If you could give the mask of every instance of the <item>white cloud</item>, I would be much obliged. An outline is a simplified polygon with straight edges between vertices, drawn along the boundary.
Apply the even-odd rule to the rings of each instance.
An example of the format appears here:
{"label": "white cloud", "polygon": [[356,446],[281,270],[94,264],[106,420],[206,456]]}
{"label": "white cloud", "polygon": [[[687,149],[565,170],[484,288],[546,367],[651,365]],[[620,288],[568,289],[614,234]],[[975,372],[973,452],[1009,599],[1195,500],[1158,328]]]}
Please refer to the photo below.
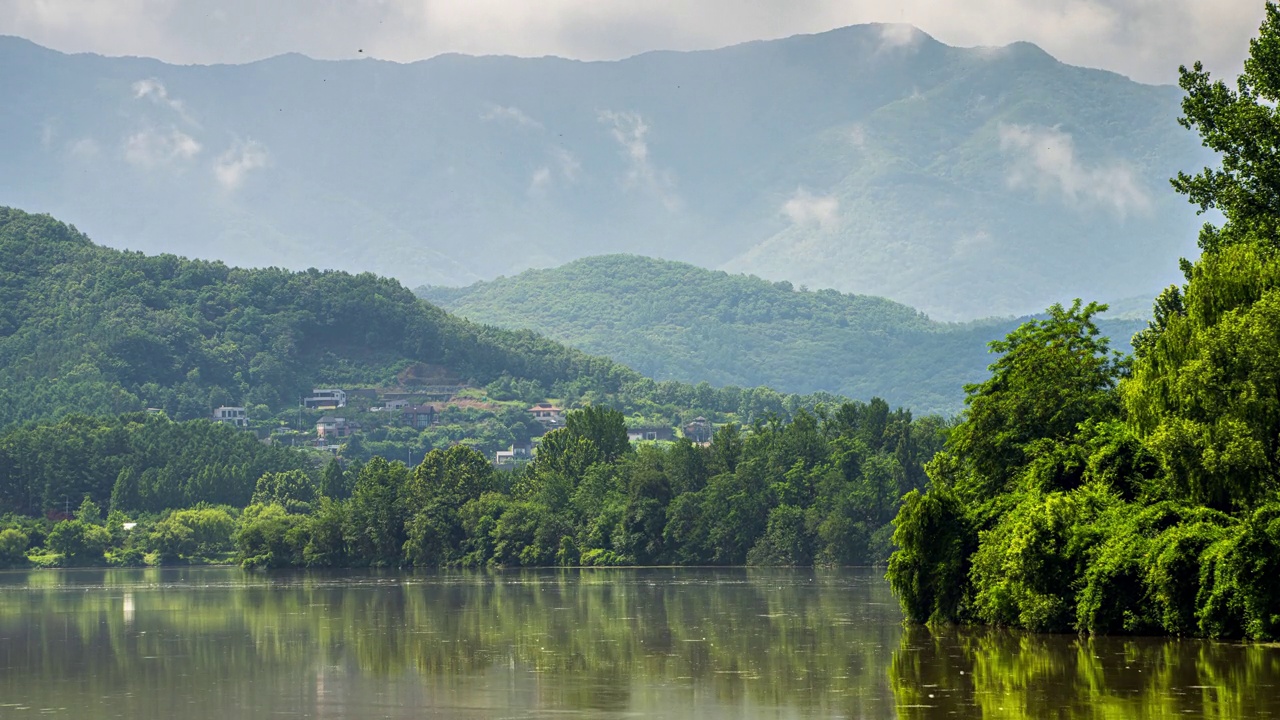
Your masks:
{"label": "white cloud", "polygon": [[816,228],[827,233],[839,226],[839,199],[831,195],[817,196],[800,187],[782,206],[782,212],[794,226]]}
{"label": "white cloud", "polygon": [[848,128],[847,135],[849,141],[853,147],[860,150],[865,148],[867,141],[867,132],[865,126],[860,123],[856,123]]}
{"label": "white cloud", "polygon": [[174,127],[170,127],[166,130],[148,129],[135,133],[126,139],[124,145],[125,158],[130,164],[147,169],[175,166],[190,160],[201,152],[202,146],[198,141]]}
{"label": "white cloud", "polygon": [[170,96],[164,84],[156,79],[150,78],[137,81],[132,85],[134,99],[146,99],[160,106],[166,107],[173,111],[185,121],[193,125],[199,125],[189,113],[181,101]]}
{"label": "white cloud", "polygon": [[366,0],[318,3],[313,0],[274,0],[269,3],[227,3],[216,0],[21,0],[0,3],[0,34],[20,35],[65,51],[151,56],[178,63],[244,62],[294,51],[322,58],[376,57],[407,62],[447,52],[612,59],[655,49],[703,49],[752,40],[824,31],[839,26],[872,22],[915,25],[946,43],[967,46],[995,46],[1023,40],[1034,42],[1068,62],[1118,71],[1146,81],[1173,82],[1177,66],[1200,59],[1217,72],[1237,73],[1264,13],[1260,0],[975,0],[947,3],[930,0],[616,0]]}
{"label": "white cloud", "polygon": [[628,164],[625,182],[627,187],[639,188],[653,194],[670,210],[678,209],[680,201],[673,191],[674,182],[669,173],[656,168],[651,159],[647,138],[651,128],[639,113],[631,112],[599,111],[598,119],[610,127],[610,133],[619,145]]}
{"label": "white cloud", "polygon": [[572,183],[576,181],[581,170],[581,164],[574,154],[563,148],[557,147],[552,150],[552,155],[559,171],[562,177],[567,181]]}
{"label": "white cloud", "polygon": [[214,165],[215,178],[224,189],[230,191],[237,190],[251,171],[268,166],[270,159],[266,149],[262,144],[252,140],[245,142],[238,141],[218,157]]}
{"label": "white cloud", "polygon": [[895,49],[912,47],[924,40],[925,36],[920,30],[911,25],[903,23],[888,23],[880,26],[879,31],[880,44],[877,52],[890,52]]}
{"label": "white cloud", "polygon": [[519,126],[529,127],[539,130],[543,128],[542,124],[525,113],[518,107],[491,105],[488,110],[480,115],[481,121],[499,121],[512,122]]}
{"label": "white cloud", "polygon": [[554,147],[549,151],[550,159],[549,163],[540,166],[531,173],[528,191],[531,196],[542,197],[557,182],[570,185],[576,182],[581,170],[581,164],[574,154],[561,147]]}
{"label": "white cloud", "polygon": [[1011,188],[1032,188],[1043,196],[1057,194],[1069,205],[1096,205],[1110,208],[1123,217],[1132,212],[1148,212],[1152,201],[1130,166],[1120,161],[1086,166],[1077,159],[1072,136],[1055,127],[1008,124],[999,125],[1000,148],[1009,160],[1007,180]]}
{"label": "white cloud", "polygon": [[88,161],[96,159],[100,155],[101,151],[99,144],[93,139],[88,137],[83,137],[66,144],[66,154],[71,158],[81,161]]}
{"label": "white cloud", "polygon": [[531,176],[528,191],[530,195],[539,196],[545,194],[547,188],[550,184],[552,180],[552,172],[550,168],[546,166],[541,166],[534,171]]}

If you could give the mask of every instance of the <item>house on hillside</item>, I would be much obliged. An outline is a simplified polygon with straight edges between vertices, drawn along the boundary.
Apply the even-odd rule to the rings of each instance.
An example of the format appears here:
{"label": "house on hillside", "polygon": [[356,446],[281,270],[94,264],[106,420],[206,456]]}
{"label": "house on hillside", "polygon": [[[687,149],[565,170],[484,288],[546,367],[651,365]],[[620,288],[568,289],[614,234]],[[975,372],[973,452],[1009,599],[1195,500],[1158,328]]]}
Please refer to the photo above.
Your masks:
{"label": "house on hillside", "polygon": [[436,416],[436,412],[434,407],[429,405],[411,405],[404,408],[401,413],[401,418],[411,427],[418,429],[425,429],[429,427],[434,423]]}
{"label": "house on hillside", "polygon": [[350,421],[345,418],[332,416],[323,416],[317,422],[315,427],[318,439],[331,440],[349,437],[361,428],[358,422]]}
{"label": "house on hillside", "polygon": [[303,398],[303,405],[309,409],[333,409],[345,407],[347,403],[347,394],[342,389],[313,389],[310,396]]}
{"label": "house on hillside", "polygon": [[247,416],[247,412],[244,407],[226,406],[221,406],[213,411],[211,418],[213,421],[230,425],[240,428],[246,428],[250,425]]}
{"label": "house on hillside", "polygon": [[533,456],[533,446],[531,442],[512,444],[507,451],[497,451],[495,454],[494,464],[500,466],[514,464],[531,461]]}
{"label": "house on hillside", "polygon": [[563,410],[555,405],[548,403],[542,402],[534,405],[528,410],[538,422],[548,427],[559,427],[563,422]]}
{"label": "house on hillside", "polygon": [[653,441],[670,441],[674,439],[674,433],[672,427],[653,426],[647,427],[628,428],[627,432],[628,438],[630,442]]}
{"label": "house on hillside", "polygon": [[714,433],[714,426],[704,417],[699,416],[682,428],[684,436],[694,443],[699,444],[705,443],[710,441]]}

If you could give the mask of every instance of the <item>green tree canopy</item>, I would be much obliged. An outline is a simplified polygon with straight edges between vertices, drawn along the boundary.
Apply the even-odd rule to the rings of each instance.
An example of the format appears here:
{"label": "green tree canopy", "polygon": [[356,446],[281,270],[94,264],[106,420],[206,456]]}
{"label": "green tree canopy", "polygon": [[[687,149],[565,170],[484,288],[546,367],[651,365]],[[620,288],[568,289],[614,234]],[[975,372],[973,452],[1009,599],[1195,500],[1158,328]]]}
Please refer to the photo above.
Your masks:
{"label": "green tree canopy", "polygon": [[1181,66],[1179,84],[1186,93],[1182,107],[1184,115],[1178,120],[1184,127],[1198,131],[1205,146],[1220,154],[1221,166],[1205,168],[1194,176],[1181,171],[1173,181],[1173,187],[1203,212],[1212,209],[1221,211],[1227,220],[1221,228],[1206,224],[1200,235],[1200,246],[1206,251],[1216,251],[1226,244],[1260,241],[1274,247],[1280,246],[1280,173],[1280,110],[1276,107],[1280,99],[1280,8],[1268,1],[1259,35],[1250,41],[1248,58],[1233,90],[1223,80],[1214,80],[1198,61],[1189,69]]}
{"label": "green tree canopy", "polygon": [[1018,469],[1027,463],[1031,445],[1037,440],[1061,440],[1073,435],[1078,424],[1089,418],[1112,417],[1119,409],[1113,390],[1126,368],[1125,361],[1109,351],[1108,339],[1101,336],[1093,318],[1107,306],[1075,301],[1069,309],[1057,304],[1048,309],[1048,317],[1026,323],[1009,334],[1006,339],[991,342],[992,351],[1001,355],[990,367],[991,377],[983,383],[968,386],[964,422],[954,429],[948,449],[976,476],[975,492],[982,494],[1000,491]]}

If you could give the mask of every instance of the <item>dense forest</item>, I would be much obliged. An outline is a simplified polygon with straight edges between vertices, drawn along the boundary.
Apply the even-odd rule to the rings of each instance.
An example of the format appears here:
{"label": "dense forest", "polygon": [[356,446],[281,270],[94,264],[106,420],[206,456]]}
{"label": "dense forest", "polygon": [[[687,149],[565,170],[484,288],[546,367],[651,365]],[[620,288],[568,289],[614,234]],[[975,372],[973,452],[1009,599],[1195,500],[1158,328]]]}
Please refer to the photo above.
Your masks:
{"label": "dense forest", "polygon": [[1096,304],[1052,308],[1048,318],[1025,325],[994,346],[1001,353],[988,380],[970,388],[964,417],[928,468],[929,488],[909,493],[897,519],[889,578],[911,620],[985,623],[1046,631],[1194,635],[1280,639],[1280,211],[1280,110],[1280,9],[1272,3],[1235,89],[1212,79],[1200,64],[1180,70],[1185,95],[1180,122],[1221,157],[1221,166],[1173,178],[1173,186],[1201,211],[1220,210],[1226,222],[1205,225],[1199,237],[1200,259],[1182,262],[1186,283],[1166,289],[1156,301],[1154,320],[1135,339],[1132,359],[1113,354],[1095,326]]}
{"label": "dense forest", "polygon": [[[507,328],[533,330],[576,348],[610,357],[650,377],[718,385],[765,386],[790,392],[830,392],[853,398],[878,397],[920,413],[954,414],[963,408],[964,385],[982,380],[990,360],[987,344],[1023,322],[1013,318],[957,323],[935,322],[912,308],[883,298],[793,287],[791,283],[704,269],[684,263],[630,255],[585,258],[554,269],[534,270],[463,288],[423,287],[415,291],[422,297],[470,320]],[[1124,348],[1143,320],[1100,320],[1100,327]]]}
{"label": "dense forest", "polygon": [[748,428],[725,424],[705,446],[690,442],[632,445],[621,412],[596,405],[569,413],[566,425],[543,436],[535,461],[512,471],[495,469],[487,457],[464,445],[430,451],[415,467],[377,457],[366,463],[329,462],[319,473],[300,465],[301,456],[287,449],[262,446],[245,433],[203,421],[180,423],[145,414],[110,420],[73,417],[53,426],[30,425],[0,437],[0,501],[11,507],[37,506],[40,496],[79,508],[75,514],[56,523],[10,516],[0,534],[0,564],[132,564],[236,560],[247,566],[310,566],[450,567],[661,564],[770,565],[861,564],[885,561],[900,496],[924,485],[924,463],[942,444],[946,429],[937,417],[918,420],[879,401],[800,411],[791,423],[758,421]]}

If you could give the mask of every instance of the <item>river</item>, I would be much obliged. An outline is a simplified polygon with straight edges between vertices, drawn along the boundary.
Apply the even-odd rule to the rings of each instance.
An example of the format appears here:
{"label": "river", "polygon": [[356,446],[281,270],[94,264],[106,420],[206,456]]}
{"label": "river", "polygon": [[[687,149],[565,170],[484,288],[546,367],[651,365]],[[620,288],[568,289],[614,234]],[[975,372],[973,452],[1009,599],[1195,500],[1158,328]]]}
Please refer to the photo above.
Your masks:
{"label": "river", "polygon": [[465,573],[368,572],[256,574],[228,568],[0,572],[0,716],[195,720],[245,718],[823,718],[1254,718],[1280,715],[1280,647],[1191,640],[1057,636],[990,630],[904,628],[899,608],[880,572],[871,570],[676,569],[520,570]]}

